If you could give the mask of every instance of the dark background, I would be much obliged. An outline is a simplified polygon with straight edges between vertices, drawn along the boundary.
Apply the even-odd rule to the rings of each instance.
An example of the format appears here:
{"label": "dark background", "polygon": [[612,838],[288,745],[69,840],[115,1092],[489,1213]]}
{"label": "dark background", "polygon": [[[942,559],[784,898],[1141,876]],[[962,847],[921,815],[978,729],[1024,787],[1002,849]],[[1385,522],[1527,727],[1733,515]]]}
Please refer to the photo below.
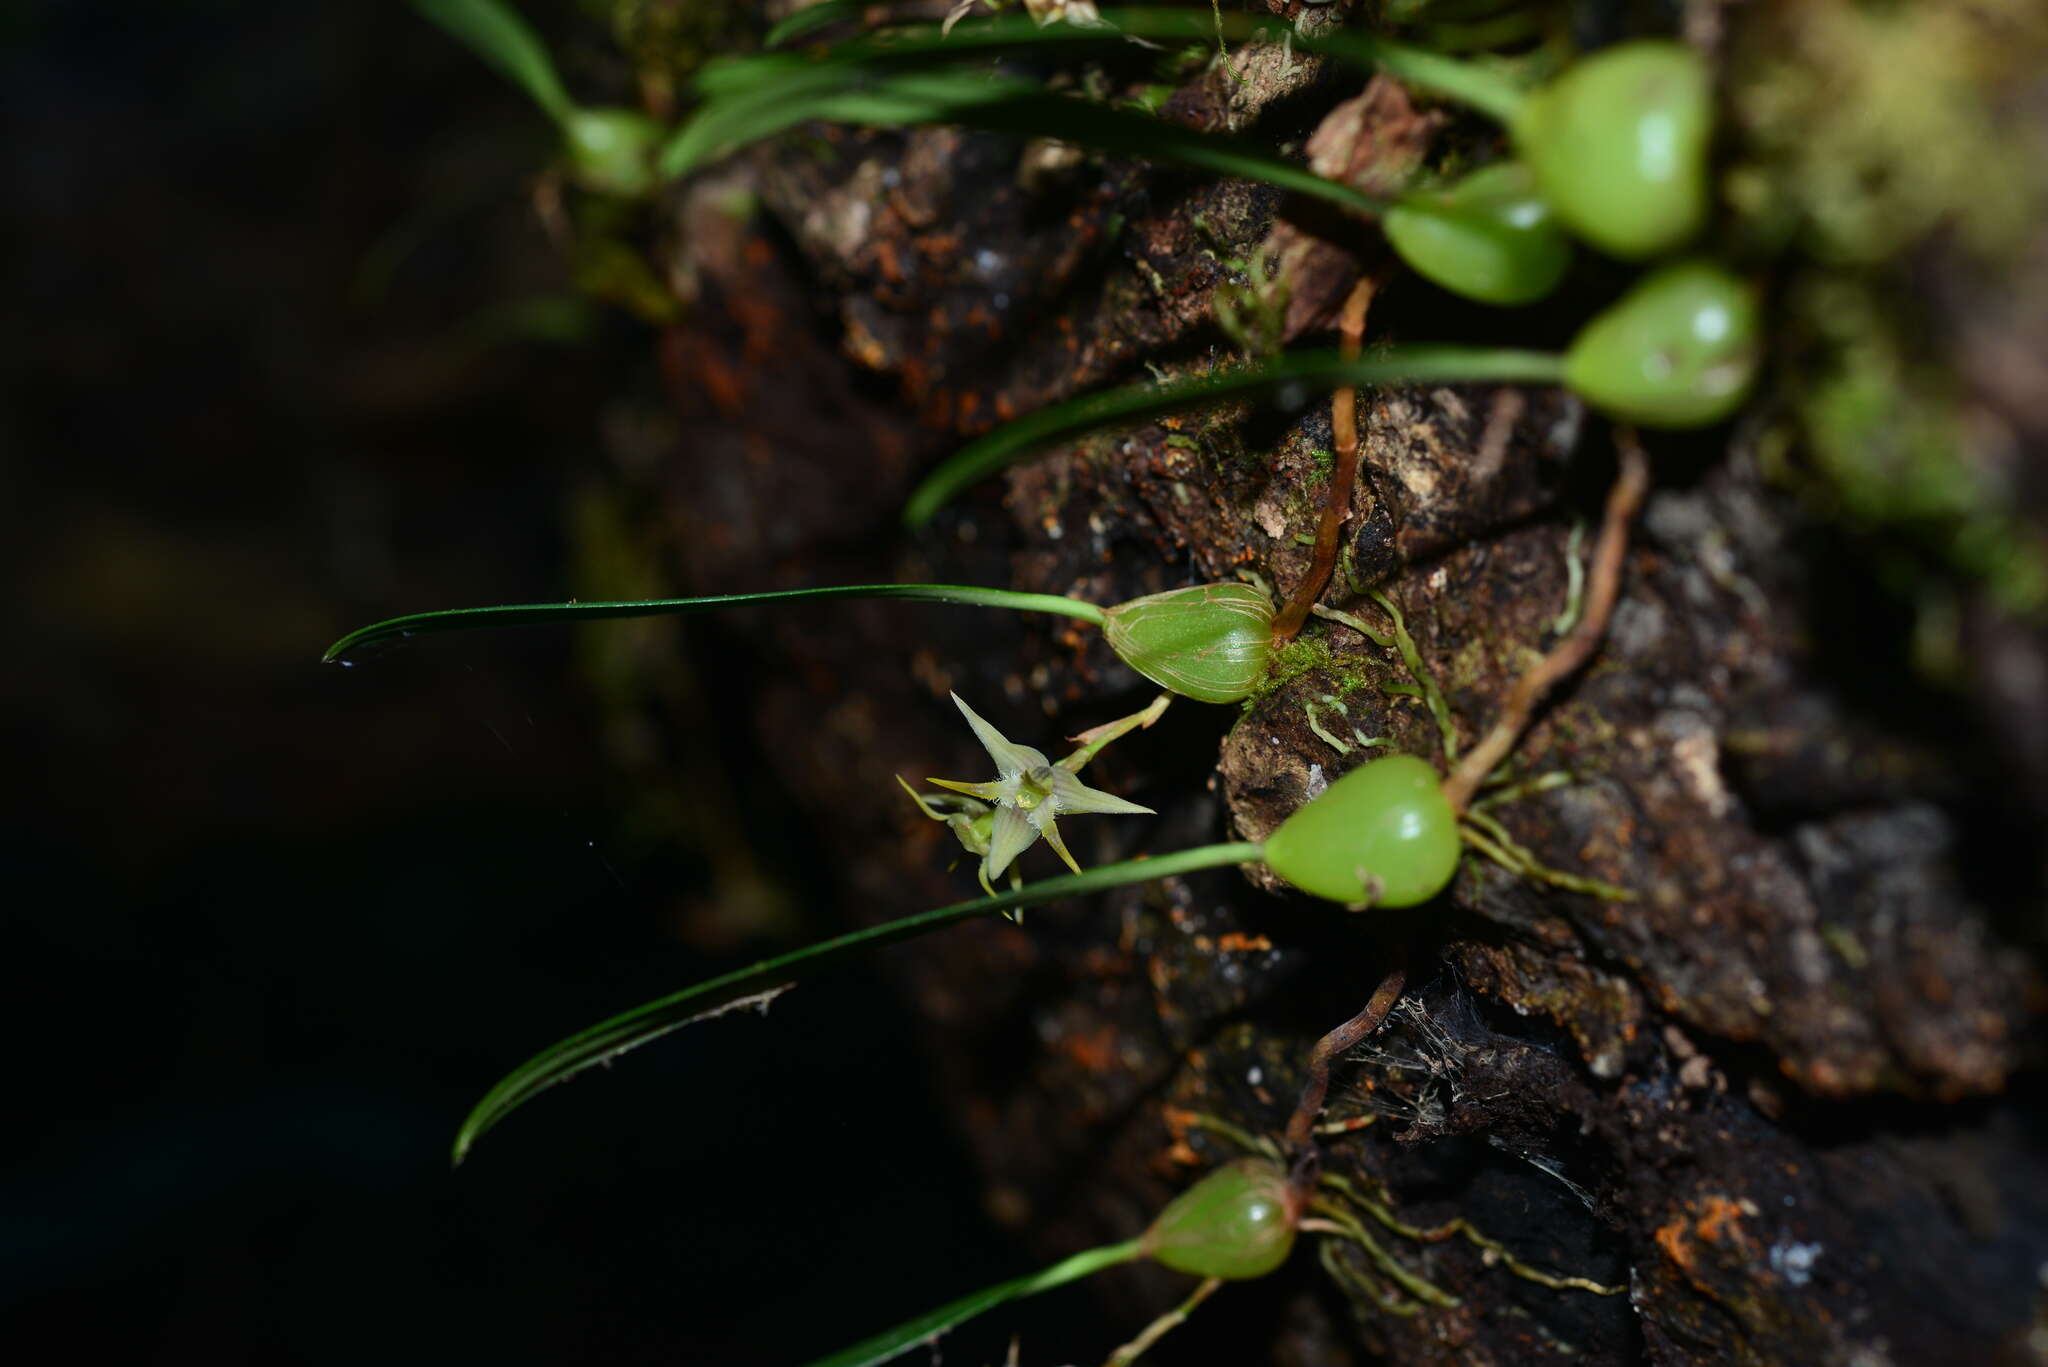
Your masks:
{"label": "dark background", "polygon": [[[393,652],[346,671],[317,661],[340,631],[399,610],[565,594],[565,500],[592,463],[606,396],[648,382],[649,334],[619,317],[579,308],[529,201],[549,132],[518,95],[398,4],[51,3],[0,6],[6,326],[0,329],[0,552],[7,560],[0,769],[7,776],[0,953],[12,1046],[0,1164],[0,1345],[61,1344],[68,1360],[347,1362],[433,1353],[496,1361],[792,1362],[1030,1262],[994,1236],[893,1001],[857,979],[793,995],[735,1049],[733,1025],[694,1032],[532,1106],[453,1174],[446,1147],[462,1114],[507,1067],[562,1034],[722,966],[676,933],[707,884],[702,852],[628,836],[567,634],[517,634]],[[834,921],[822,881],[805,888],[802,831],[786,830],[806,934]],[[773,780],[749,783],[748,822],[774,827]],[[725,762],[744,775],[755,762],[731,727]],[[962,1341],[950,1361],[978,1362],[994,1338]]]}

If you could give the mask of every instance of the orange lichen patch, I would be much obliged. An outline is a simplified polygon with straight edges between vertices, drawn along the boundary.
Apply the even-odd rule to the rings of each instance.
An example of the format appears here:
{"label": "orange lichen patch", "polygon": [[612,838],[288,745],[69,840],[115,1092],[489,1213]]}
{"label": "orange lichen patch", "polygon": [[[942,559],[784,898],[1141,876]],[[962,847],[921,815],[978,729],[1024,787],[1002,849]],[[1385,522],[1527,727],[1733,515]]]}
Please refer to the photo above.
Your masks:
{"label": "orange lichen patch", "polygon": [[899,383],[906,400],[914,406],[922,407],[933,387],[933,378],[927,365],[918,358],[905,356],[899,368]]}
{"label": "orange lichen patch", "polygon": [[1705,1198],[1704,1207],[1695,1225],[1700,1238],[1711,1243],[1719,1243],[1725,1233],[1734,1244],[1746,1243],[1746,1239],[1736,1224],[1745,1215],[1755,1215],[1756,1207],[1747,1200],[1736,1201],[1717,1195]]}
{"label": "orange lichen patch", "polygon": [[1192,1111],[1168,1105],[1162,1108],[1162,1118],[1168,1129],[1170,1143],[1163,1156],[1168,1163],[1185,1167],[1199,1166],[1203,1161],[1189,1141],[1189,1133],[1199,1122],[1199,1117]]}
{"label": "orange lichen patch", "polygon": [[1675,1265],[1688,1272],[1692,1270],[1693,1261],[1691,1249],[1686,1239],[1687,1218],[1682,1214],[1671,1222],[1656,1229],[1654,1237],[1667,1256]]}
{"label": "orange lichen patch", "polygon": [[902,284],[904,278],[895,246],[888,238],[881,238],[874,243],[874,253],[877,266],[884,279],[893,284]]}
{"label": "orange lichen patch", "polygon": [[1113,1025],[1104,1025],[1096,1030],[1083,1034],[1068,1035],[1062,1042],[1063,1051],[1083,1070],[1096,1073],[1107,1072],[1114,1064],[1116,1057],[1116,1031]]}
{"label": "orange lichen patch", "polygon": [[1127,975],[1131,966],[1128,954],[1108,946],[1098,946],[1085,951],[1081,958],[1080,971],[1083,976],[1098,979],[1118,978]]}
{"label": "orange lichen patch", "polygon": [[1741,1219],[1758,1215],[1758,1208],[1746,1198],[1737,1199],[1715,1194],[1687,1201],[1686,1208],[1653,1233],[1656,1241],[1673,1263],[1691,1275],[1697,1254],[1692,1239],[1718,1245],[1725,1241],[1732,1247],[1746,1250],[1750,1242],[1739,1226]]}
{"label": "orange lichen patch", "polygon": [[705,347],[697,356],[697,378],[703,390],[724,415],[731,417],[739,415],[745,409],[745,391],[738,374],[710,349]]}
{"label": "orange lichen patch", "polygon": [[843,350],[857,363],[871,370],[883,370],[887,368],[889,357],[887,350],[871,331],[855,319],[849,319],[844,333]]}

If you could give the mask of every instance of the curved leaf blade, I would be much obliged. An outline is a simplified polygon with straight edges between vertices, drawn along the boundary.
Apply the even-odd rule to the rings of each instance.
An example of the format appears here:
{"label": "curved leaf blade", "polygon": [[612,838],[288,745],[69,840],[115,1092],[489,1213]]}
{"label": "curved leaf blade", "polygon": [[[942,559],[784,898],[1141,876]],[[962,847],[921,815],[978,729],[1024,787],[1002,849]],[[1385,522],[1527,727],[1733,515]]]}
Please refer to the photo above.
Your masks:
{"label": "curved leaf blade", "polygon": [[1268,153],[1252,141],[1206,132],[1130,110],[1094,105],[1072,97],[1035,91],[1011,98],[984,101],[952,113],[950,121],[1025,137],[1048,137],[1101,151],[1159,161],[1174,161],[1208,171],[1255,180],[1320,199],[1368,216],[1383,212],[1390,202],[1330,179]]}
{"label": "curved leaf blade", "polygon": [[862,79],[845,80],[835,68],[795,68],[771,87],[710,102],[670,140],[660,156],[663,175],[678,176],[749,144],[811,120],[881,127],[950,123],[1026,138],[1049,137],[1098,151],[1162,162],[1176,162],[1210,172],[1238,176],[1324,200],[1367,216],[1383,212],[1389,202],[1275,156],[1250,140],[1199,131],[1165,119],[1048,92],[1032,82],[996,77],[978,69],[853,73]]}
{"label": "curved leaf blade", "polygon": [[1084,1277],[1094,1272],[1141,1256],[1141,1240],[1087,1250],[1042,1270],[973,1292],[813,1363],[808,1367],[874,1367],[935,1340],[938,1336],[1003,1303],[1027,1297]]}
{"label": "curved leaf blade", "polygon": [[1161,384],[1143,383],[1093,393],[1037,411],[993,431],[957,451],[920,482],[905,506],[904,519],[913,528],[922,526],[964,489],[1048,444],[1077,437],[1101,427],[1148,420],[1221,400],[1273,398],[1292,407],[1306,402],[1311,393],[1342,386],[1384,386],[1398,384],[1474,382],[1551,383],[1562,377],[1562,358],[1551,353],[1441,345],[1413,345],[1350,361],[1336,351],[1299,352],[1201,377]]}
{"label": "curved leaf blade", "polygon": [[415,9],[472,50],[478,57],[525,90],[545,112],[559,122],[574,108],[543,43],[520,16],[500,0],[412,0]]}
{"label": "curved leaf blade", "polygon": [[688,987],[593,1025],[528,1059],[494,1086],[464,1120],[454,1143],[453,1160],[459,1165],[480,1136],[541,1091],[683,1026],[740,1006],[762,1004],[800,980],[839,968],[860,955],[979,915],[1033,906],[1116,887],[1202,869],[1246,863],[1260,858],[1262,846],[1231,842],[1126,862],[1041,881],[996,896],[979,898],[848,933]]}
{"label": "curved leaf blade", "polygon": [[[1055,24],[1041,28],[1024,15],[998,16],[964,25],[948,36],[937,25],[881,30],[818,53],[766,52],[712,63],[696,79],[706,103],[665,145],[658,160],[662,175],[677,177],[747,145],[813,119],[884,127],[923,123],[957,123],[1026,136],[1048,136],[1104,151],[1183,163],[1269,183],[1372,215],[1387,203],[1266,153],[1247,141],[1204,133],[1159,119],[1050,94],[1035,82],[1000,77],[986,68],[987,59],[1115,44],[1137,37],[1209,41],[1209,19],[1185,10],[1127,10],[1108,13],[1109,26]],[[1237,38],[1287,35],[1301,47],[1365,65],[1382,64],[1409,79],[1498,112],[1511,112],[1520,97],[1491,71],[1362,35],[1341,33],[1313,39],[1299,37],[1277,20],[1239,16],[1220,29]]]}
{"label": "curved leaf blade", "polygon": [[771,27],[762,40],[765,49],[779,48],[808,32],[837,21],[858,18],[866,7],[866,0],[822,0],[793,12]]}
{"label": "curved leaf blade", "polygon": [[332,663],[351,651],[382,640],[473,629],[689,614],[778,603],[849,598],[923,601],[1060,614],[1100,626],[1105,619],[1101,609],[1082,600],[1058,596],[962,585],[881,584],[825,587],[685,598],[518,604],[428,611],[392,618],[349,632],[327,649],[322,663]]}
{"label": "curved leaf blade", "polygon": [[[1220,35],[1233,43],[1258,39],[1290,43],[1296,51],[1329,56],[1359,67],[1381,67],[1405,81],[1472,105],[1504,121],[1511,118],[1521,96],[1513,80],[1489,64],[1445,57],[1439,53],[1348,29],[1305,35],[1277,16],[1204,13],[1198,10],[1136,7],[1103,10],[1101,25],[1055,23],[1042,27],[1022,13],[968,18],[947,34],[939,24],[901,25],[874,30],[823,50],[799,55],[805,66],[841,68],[895,68],[1115,47],[1137,40],[1207,45]],[[795,55],[783,49],[716,60],[697,74],[696,89],[707,98],[737,94],[771,83]],[[813,11],[806,10],[786,21],[784,28]],[[768,48],[777,49],[777,32],[771,32]]]}
{"label": "curved leaf blade", "polygon": [[[780,50],[723,59],[706,65],[694,84],[706,102],[661,151],[658,164],[664,176],[678,176],[741,147],[812,119],[889,126],[914,123],[966,122],[964,111],[996,99],[1025,95],[1047,97],[1039,84],[998,75],[986,63],[992,58],[1117,45],[1127,39],[1115,29],[1060,23],[1041,28],[1026,16],[1017,13],[964,23],[948,37],[937,25],[882,30],[813,54]],[[1148,34],[1204,40],[1209,19],[1183,11],[1136,11],[1134,17]],[[864,96],[873,110],[863,115]]]}

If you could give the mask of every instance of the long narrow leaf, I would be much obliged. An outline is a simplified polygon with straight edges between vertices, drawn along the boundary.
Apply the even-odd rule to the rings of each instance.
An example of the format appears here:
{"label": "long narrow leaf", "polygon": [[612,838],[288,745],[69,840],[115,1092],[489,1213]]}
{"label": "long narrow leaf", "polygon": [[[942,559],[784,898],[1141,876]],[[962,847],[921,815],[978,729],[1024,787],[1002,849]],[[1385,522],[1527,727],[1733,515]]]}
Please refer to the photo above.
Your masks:
{"label": "long narrow leaf", "polygon": [[708,105],[672,139],[662,153],[663,174],[678,175],[775,132],[812,120],[875,126],[952,123],[1025,137],[1050,137],[1095,150],[1183,164],[1264,182],[1371,215],[1385,210],[1386,202],[1275,156],[1249,140],[1201,132],[1164,119],[1047,92],[1028,82],[995,78],[978,71],[915,71],[875,75],[848,87],[827,71],[801,71],[771,92],[736,97]]}
{"label": "long narrow leaf", "polygon": [[967,122],[977,106],[1043,94],[1032,84],[975,69],[844,72],[834,68],[806,67],[794,71],[773,86],[710,102],[671,139],[661,154],[661,172],[674,177],[797,124],[816,120],[874,126]]}
{"label": "long narrow leaf", "polygon": [[[707,102],[664,148],[658,164],[665,175],[676,176],[745,145],[812,119],[861,121],[820,108],[838,96],[877,89],[919,75],[934,77],[931,66],[952,67],[953,85],[925,84],[932,104],[922,112],[874,122],[956,122],[948,101],[962,108],[985,102],[991,95],[974,77],[990,82],[999,96],[1005,83],[979,64],[989,58],[1113,46],[1126,40],[1120,32],[1102,27],[1056,24],[1042,28],[1021,14],[970,21],[947,37],[937,25],[889,30],[855,39],[818,54],[781,51],[727,58],[707,64],[694,83]],[[1209,19],[1182,11],[1140,11],[1140,28],[1152,35],[1202,40]]]}
{"label": "long narrow leaf", "polygon": [[737,970],[642,1005],[575,1034],[527,1060],[494,1086],[465,1119],[454,1144],[453,1159],[458,1165],[483,1133],[542,1090],[680,1027],[738,1006],[765,1002],[794,983],[840,967],[869,950],[906,940],[975,916],[1026,907],[1195,870],[1247,863],[1260,858],[1262,846],[1229,842],[1126,862],[1029,884],[1017,890],[952,905],[850,933]]}
{"label": "long narrow leaf", "polygon": [[[1051,137],[1103,151],[1181,163],[1264,182],[1372,215],[1384,210],[1386,202],[1274,156],[1252,142],[1191,129],[1167,120],[1052,94],[1034,83],[995,75],[973,59],[1110,41],[1119,36],[1111,30],[1062,24],[1040,29],[1019,17],[991,19],[946,39],[935,28],[892,31],[855,40],[821,55],[772,52],[713,64],[697,81],[708,101],[662,150],[658,163],[664,176],[676,177],[756,141],[812,120],[883,126],[954,123],[1025,136]],[[1490,73],[1365,38],[1337,49],[1353,59],[1376,60],[1458,87],[1479,100],[1501,85]],[[1129,11],[1120,16],[1145,33],[1198,37],[1193,15],[1183,11]],[[1263,32],[1272,26],[1247,24],[1241,30]]]}
{"label": "long narrow leaf", "polygon": [[981,1289],[822,1359],[814,1361],[809,1367],[874,1367],[933,1340],[954,1327],[1001,1304],[1033,1295],[1084,1277],[1109,1266],[1133,1260],[1142,1254],[1140,1240],[1083,1251],[1040,1271]]}
{"label": "long narrow leaf", "polygon": [[821,0],[790,14],[773,26],[763,38],[763,47],[770,49],[781,47],[806,33],[830,23],[859,17],[867,7],[866,0]]}
{"label": "long narrow leaf", "polygon": [[407,615],[372,624],[345,635],[327,650],[322,662],[333,662],[353,650],[381,640],[462,630],[655,616],[680,615],[785,602],[847,598],[911,600],[1054,613],[1101,625],[1105,619],[1100,608],[1079,599],[972,586],[919,584],[880,584],[827,587],[687,598],[521,604],[431,611]]}
{"label": "long narrow leaf", "polygon": [[542,42],[520,16],[500,0],[413,0],[414,8],[470,48],[479,57],[527,91],[540,107],[559,122],[568,116],[573,105]]}
{"label": "long narrow leaf", "polygon": [[1036,92],[1010,99],[983,101],[956,113],[952,120],[992,131],[1051,138],[1103,151],[1161,161],[1175,161],[1210,171],[1258,181],[1325,200],[1370,216],[1383,212],[1389,203],[1277,157],[1249,140],[1203,132],[1166,120],[1129,110],[1094,105],[1073,97]]}
{"label": "long narrow leaf", "polygon": [[[1059,23],[1041,27],[1021,13],[965,20],[949,36],[936,24],[888,28],[843,42],[823,52],[798,54],[782,51],[722,58],[706,65],[694,79],[698,92],[710,100],[768,87],[788,76],[793,58],[809,68],[841,71],[901,69],[916,65],[962,64],[996,58],[1115,48],[1135,39],[1207,44],[1219,33],[1218,16],[1196,10],[1134,8],[1103,11],[1105,26]],[[1233,43],[1257,38],[1289,42],[1296,51],[1326,55],[1362,67],[1381,67],[1409,82],[1468,103],[1505,120],[1520,102],[1515,82],[1489,65],[1447,58],[1430,51],[1346,29],[1315,35],[1296,33],[1285,21],[1268,16],[1220,15],[1220,32]]]}
{"label": "long narrow leaf", "polygon": [[1381,386],[1409,383],[1499,382],[1552,383],[1562,376],[1562,358],[1546,352],[1431,345],[1395,347],[1370,357],[1347,361],[1338,351],[1300,352],[1194,379],[1158,384],[1145,383],[1101,391],[1043,409],[993,431],[956,452],[932,472],[912,493],[903,514],[909,526],[921,526],[962,490],[1041,447],[1109,425],[1147,420],[1219,400],[1274,397],[1293,406],[1306,401],[1311,393],[1340,386]]}

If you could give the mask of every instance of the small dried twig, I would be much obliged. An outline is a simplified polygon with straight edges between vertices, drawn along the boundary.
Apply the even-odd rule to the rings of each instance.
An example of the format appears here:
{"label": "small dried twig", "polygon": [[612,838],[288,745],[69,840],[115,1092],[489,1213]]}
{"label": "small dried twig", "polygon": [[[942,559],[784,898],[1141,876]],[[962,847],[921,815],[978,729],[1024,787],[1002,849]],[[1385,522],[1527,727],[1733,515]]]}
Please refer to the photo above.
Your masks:
{"label": "small dried twig", "polygon": [[1526,408],[1526,400],[1521,389],[1507,388],[1496,391],[1491,402],[1488,416],[1472,466],[1472,481],[1476,487],[1491,481],[1504,466],[1508,449],[1516,427]]}
{"label": "small dried twig", "polygon": [[[1350,510],[1358,465],[1360,445],[1357,418],[1357,392],[1354,386],[1337,389],[1332,402],[1332,422],[1336,456],[1308,570],[1273,623],[1272,636],[1275,646],[1284,645],[1298,634],[1337,565],[1339,531]],[[1367,312],[1377,284],[1369,275],[1360,279],[1347,298],[1340,317],[1341,354],[1348,360],[1355,360],[1360,353]]]}
{"label": "small dried twig", "polygon": [[1462,814],[1487,776],[1511,753],[1548,691],[1586,663],[1603,637],[1616,600],[1629,526],[1648,489],[1648,464],[1633,430],[1619,427],[1615,434],[1621,469],[1608,497],[1601,533],[1593,556],[1584,613],[1573,630],[1515,684],[1494,727],[1461,761],[1442,787],[1454,811]]}

